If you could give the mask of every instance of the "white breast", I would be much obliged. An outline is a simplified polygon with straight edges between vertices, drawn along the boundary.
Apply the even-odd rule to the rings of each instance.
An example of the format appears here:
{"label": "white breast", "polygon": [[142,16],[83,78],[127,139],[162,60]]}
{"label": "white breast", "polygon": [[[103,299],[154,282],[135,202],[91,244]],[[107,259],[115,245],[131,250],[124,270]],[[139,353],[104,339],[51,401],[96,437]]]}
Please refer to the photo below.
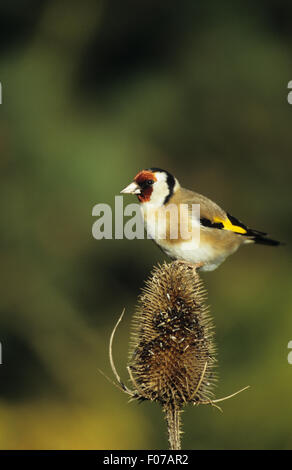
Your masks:
{"label": "white breast", "polygon": [[[204,265],[201,269],[205,271],[210,271],[215,269],[225,260],[227,255],[225,253],[220,255],[208,244],[202,244],[199,237],[189,240],[182,240],[176,243],[172,243],[166,239],[165,232],[165,225],[162,223],[157,223],[163,218],[163,207],[160,211],[149,202],[141,205],[141,209],[148,238],[151,238],[171,259],[181,259],[194,264],[200,263],[204,263]],[[198,224],[195,220],[192,227],[196,228],[199,236]]]}

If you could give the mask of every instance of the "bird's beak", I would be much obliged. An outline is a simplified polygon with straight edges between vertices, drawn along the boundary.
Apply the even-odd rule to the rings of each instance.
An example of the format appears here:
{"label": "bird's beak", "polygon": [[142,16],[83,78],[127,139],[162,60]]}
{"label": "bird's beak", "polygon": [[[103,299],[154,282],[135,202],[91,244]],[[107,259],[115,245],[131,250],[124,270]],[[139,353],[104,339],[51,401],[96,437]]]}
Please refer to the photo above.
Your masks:
{"label": "bird's beak", "polygon": [[141,194],[141,189],[137,183],[135,182],[133,182],[130,184],[120,192],[123,194],[137,194],[135,195]]}

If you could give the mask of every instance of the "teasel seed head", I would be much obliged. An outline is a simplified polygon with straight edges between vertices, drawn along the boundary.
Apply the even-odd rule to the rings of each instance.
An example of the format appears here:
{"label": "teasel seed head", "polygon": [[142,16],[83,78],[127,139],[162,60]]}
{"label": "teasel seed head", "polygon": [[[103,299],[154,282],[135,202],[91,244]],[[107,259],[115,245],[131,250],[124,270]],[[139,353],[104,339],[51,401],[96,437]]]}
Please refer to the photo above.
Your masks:
{"label": "teasel seed head", "polygon": [[184,404],[205,402],[213,398],[212,389],[215,381],[214,366],[216,361],[215,354],[213,325],[205,303],[206,297],[206,291],[200,278],[192,266],[182,262],[175,262],[156,267],[147,281],[138,302],[137,308],[133,318],[129,362],[132,380],[138,391],[140,399],[145,399],[158,402],[166,409],[181,409]]}

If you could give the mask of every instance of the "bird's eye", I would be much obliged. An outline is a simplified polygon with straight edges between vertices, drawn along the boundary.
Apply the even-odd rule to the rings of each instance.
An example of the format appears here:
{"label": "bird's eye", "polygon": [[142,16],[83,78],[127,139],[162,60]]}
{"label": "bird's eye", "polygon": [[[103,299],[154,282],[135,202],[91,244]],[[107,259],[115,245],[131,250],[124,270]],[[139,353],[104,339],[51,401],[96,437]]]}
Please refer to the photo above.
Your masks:
{"label": "bird's eye", "polygon": [[147,186],[148,185],[150,185],[154,184],[154,180],[149,179],[149,180],[146,181]]}

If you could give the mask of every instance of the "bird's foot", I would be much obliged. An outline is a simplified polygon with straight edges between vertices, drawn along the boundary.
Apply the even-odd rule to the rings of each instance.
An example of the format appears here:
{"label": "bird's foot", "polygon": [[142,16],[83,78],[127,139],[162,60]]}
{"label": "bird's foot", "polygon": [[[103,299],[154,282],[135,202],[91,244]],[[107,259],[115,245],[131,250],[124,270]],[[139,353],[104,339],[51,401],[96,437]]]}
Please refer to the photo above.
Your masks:
{"label": "bird's foot", "polygon": [[184,260],[179,259],[174,262],[178,264],[179,265],[185,265],[194,270],[195,272],[201,268],[204,264],[203,262],[197,263],[192,263],[185,260]]}

